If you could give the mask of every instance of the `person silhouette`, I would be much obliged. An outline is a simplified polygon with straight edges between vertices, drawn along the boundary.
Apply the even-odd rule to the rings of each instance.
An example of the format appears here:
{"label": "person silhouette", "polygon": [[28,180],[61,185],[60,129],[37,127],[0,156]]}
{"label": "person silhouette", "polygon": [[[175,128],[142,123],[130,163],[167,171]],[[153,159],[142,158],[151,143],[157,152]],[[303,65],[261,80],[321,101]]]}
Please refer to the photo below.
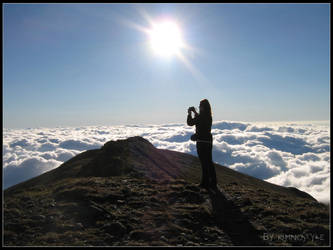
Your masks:
{"label": "person silhouette", "polygon": [[[215,166],[213,162],[212,157],[213,138],[211,133],[212,119],[211,107],[209,102],[206,98],[200,101],[199,111],[199,115],[196,111],[194,107],[189,107],[188,110],[187,121],[187,125],[191,126],[196,125],[196,133],[190,139],[196,141],[196,146],[199,159],[201,163],[202,171],[202,175],[201,182],[199,186],[206,189],[210,188],[217,189],[217,184]],[[194,118],[192,118],[192,111],[194,114]]]}

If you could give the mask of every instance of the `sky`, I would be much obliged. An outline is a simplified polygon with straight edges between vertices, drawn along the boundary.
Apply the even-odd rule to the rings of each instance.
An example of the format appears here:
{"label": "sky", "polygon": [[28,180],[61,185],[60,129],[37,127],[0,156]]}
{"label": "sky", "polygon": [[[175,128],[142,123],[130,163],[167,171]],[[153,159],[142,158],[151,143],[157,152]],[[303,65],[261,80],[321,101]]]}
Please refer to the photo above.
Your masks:
{"label": "sky", "polygon": [[[3,4],[3,128],[14,128],[101,125],[185,123],[188,106],[198,106],[201,99],[207,98],[212,106],[214,120],[249,121],[299,121],[330,120],[330,108],[329,47],[330,43],[329,22],[329,4]],[[148,27],[162,18],[176,21],[179,25],[183,39],[190,47],[180,50],[187,63],[176,56],[166,58],[153,54],[148,35],[137,27]]]}

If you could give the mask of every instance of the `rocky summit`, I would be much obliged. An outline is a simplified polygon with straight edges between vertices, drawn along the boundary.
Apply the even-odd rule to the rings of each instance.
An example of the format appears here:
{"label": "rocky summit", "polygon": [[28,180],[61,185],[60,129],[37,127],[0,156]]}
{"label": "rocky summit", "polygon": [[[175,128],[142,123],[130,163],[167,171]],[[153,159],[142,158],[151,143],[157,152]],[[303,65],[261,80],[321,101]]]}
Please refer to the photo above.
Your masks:
{"label": "rocky summit", "polygon": [[99,149],[85,151],[53,170],[4,190],[3,218],[5,246],[235,246],[322,246],[329,245],[329,207],[316,201],[312,196],[295,188],[278,186],[238,172],[215,163],[218,182],[218,190],[207,190],[199,188],[201,169],[198,158],[188,154],[155,148],[150,142],[141,137],[132,137],[125,140],[110,141]]}

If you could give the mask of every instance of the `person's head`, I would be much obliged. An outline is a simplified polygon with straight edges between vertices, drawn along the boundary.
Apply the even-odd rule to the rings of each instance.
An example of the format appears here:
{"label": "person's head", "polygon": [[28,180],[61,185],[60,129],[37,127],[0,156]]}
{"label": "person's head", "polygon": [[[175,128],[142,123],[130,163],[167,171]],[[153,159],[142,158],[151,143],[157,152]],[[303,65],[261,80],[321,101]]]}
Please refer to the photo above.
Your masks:
{"label": "person's head", "polygon": [[200,113],[200,114],[209,115],[207,116],[212,116],[210,103],[209,102],[207,99],[204,99],[200,101],[200,107],[199,105]]}

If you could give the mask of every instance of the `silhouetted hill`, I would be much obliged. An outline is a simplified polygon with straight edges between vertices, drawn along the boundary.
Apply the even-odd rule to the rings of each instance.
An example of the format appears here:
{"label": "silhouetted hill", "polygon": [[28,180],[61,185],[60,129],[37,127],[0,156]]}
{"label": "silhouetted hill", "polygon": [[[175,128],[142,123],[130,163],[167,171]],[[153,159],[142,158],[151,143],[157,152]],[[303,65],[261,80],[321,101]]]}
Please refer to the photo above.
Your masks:
{"label": "silhouetted hill", "polygon": [[125,140],[107,142],[101,149],[89,150],[78,155],[53,170],[9,188],[4,193],[4,245],[173,245],[328,245],[328,234],[329,230],[328,207],[316,201],[312,196],[295,188],[288,188],[272,184],[216,164],[219,191],[213,192],[198,188],[201,172],[199,158],[188,154],[155,148],[151,143],[141,137],[132,137]]}

